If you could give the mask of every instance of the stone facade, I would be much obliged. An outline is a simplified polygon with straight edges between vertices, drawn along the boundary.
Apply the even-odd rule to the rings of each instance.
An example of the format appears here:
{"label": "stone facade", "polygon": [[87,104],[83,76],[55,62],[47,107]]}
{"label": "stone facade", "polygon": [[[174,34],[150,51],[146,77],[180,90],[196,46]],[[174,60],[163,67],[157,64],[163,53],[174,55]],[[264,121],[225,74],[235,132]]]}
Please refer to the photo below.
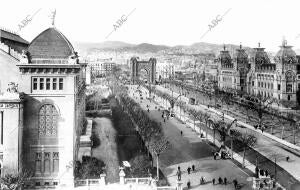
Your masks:
{"label": "stone facade", "polygon": [[248,56],[245,51],[242,47],[241,45],[240,48],[236,50],[236,55],[235,53],[232,59],[228,51],[226,49],[224,45],[224,50],[222,51],[218,59],[219,65],[219,71],[218,84],[219,88],[224,90],[226,91],[231,89],[235,89],[242,92],[247,92],[247,75],[249,71],[250,67],[248,60]]}
{"label": "stone facade", "polygon": [[[16,105],[18,101],[19,108],[11,108],[7,110],[1,115],[4,120],[1,126],[4,132],[4,143],[2,147],[3,153],[3,173],[10,173],[4,168],[8,167],[11,168],[11,164],[6,161],[10,159],[14,164],[19,163],[17,170],[25,169],[31,171],[34,175],[27,185],[27,188],[38,188],[45,189],[46,187],[61,186],[73,186],[74,174],[73,167],[76,160],[78,160],[78,150],[80,143],[80,137],[83,125],[85,121],[85,74],[86,64],[79,63],[78,56],[71,44],[64,35],[55,28],[49,28],[36,37],[30,44],[26,53],[22,55],[20,61],[11,61],[6,55],[0,56],[5,58],[6,62],[0,62],[0,64],[11,64],[5,71],[10,78],[19,84],[19,91],[23,93],[22,99],[4,100]],[[6,151],[10,143],[6,139],[17,141],[14,145],[19,145],[19,148],[13,147],[12,151]],[[19,129],[10,134],[7,134],[14,126]],[[8,81],[0,75],[0,81]],[[4,110],[0,106],[0,111]]]}
{"label": "stone facade", "polygon": [[229,52],[224,49],[220,54],[218,59],[219,69],[218,85],[220,89],[230,90],[233,89],[241,93],[244,93],[260,95],[266,98],[275,98],[280,101],[284,101],[289,102],[291,106],[295,106],[299,104],[297,92],[300,90],[300,69],[299,58],[292,49],[292,46],[288,46],[286,41],[284,40],[279,50],[274,59],[271,59],[262,47],[254,48],[254,53],[251,55],[247,55],[245,51],[240,47],[232,59]]}
{"label": "stone facade", "polygon": [[150,83],[154,84],[156,79],[156,66],[157,60],[154,58],[150,58],[149,61],[142,60],[138,60],[140,59],[136,57],[132,57],[130,60],[131,74],[131,79],[133,83],[137,83],[135,82],[138,81],[140,76],[139,74],[143,69],[146,70],[147,74],[147,81],[150,85]]}

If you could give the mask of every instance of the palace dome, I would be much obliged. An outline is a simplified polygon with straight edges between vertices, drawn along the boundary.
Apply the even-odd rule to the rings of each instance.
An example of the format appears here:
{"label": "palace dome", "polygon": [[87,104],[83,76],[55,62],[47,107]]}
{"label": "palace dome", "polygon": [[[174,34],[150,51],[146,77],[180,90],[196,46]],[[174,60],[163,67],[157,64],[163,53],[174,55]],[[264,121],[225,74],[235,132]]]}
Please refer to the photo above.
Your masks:
{"label": "palace dome", "polygon": [[248,55],[245,50],[244,48],[243,50],[241,44],[239,49],[236,49],[236,51],[234,55],[234,57],[238,59],[238,60],[241,59],[248,59]]}
{"label": "palace dome", "polygon": [[286,40],[283,40],[282,45],[281,47],[280,45],[280,49],[277,53],[275,57],[275,59],[277,62],[281,62],[288,63],[297,64],[298,60],[297,62],[297,57],[295,52],[292,48],[292,46],[288,46]]}
{"label": "palace dome", "polygon": [[292,46],[288,46],[287,43],[287,42],[288,41],[284,40],[283,39],[282,46],[280,46],[281,49],[277,52],[276,57],[282,57],[280,58],[289,57],[296,57],[296,53],[295,52],[292,48]]}
{"label": "palace dome", "polygon": [[255,64],[261,65],[264,64],[271,64],[270,58],[269,57],[267,53],[267,52],[264,51],[265,48],[261,48],[260,46],[260,42],[259,45],[259,47],[257,48],[253,48],[255,49],[254,58]]}
{"label": "palace dome", "polygon": [[292,49],[292,46],[284,46],[286,47],[281,47],[281,49],[277,52],[276,57],[295,57],[296,55],[295,51]]}
{"label": "palace dome", "polygon": [[38,35],[30,44],[28,48],[28,51],[31,59],[66,59],[70,57],[70,56],[74,54],[74,49],[72,45],[64,35],[59,31],[55,28],[53,27],[47,29]]}
{"label": "palace dome", "polygon": [[217,57],[221,60],[227,60],[231,62],[231,57],[229,51],[226,50],[225,45],[224,46],[224,50],[220,51],[220,55]]}

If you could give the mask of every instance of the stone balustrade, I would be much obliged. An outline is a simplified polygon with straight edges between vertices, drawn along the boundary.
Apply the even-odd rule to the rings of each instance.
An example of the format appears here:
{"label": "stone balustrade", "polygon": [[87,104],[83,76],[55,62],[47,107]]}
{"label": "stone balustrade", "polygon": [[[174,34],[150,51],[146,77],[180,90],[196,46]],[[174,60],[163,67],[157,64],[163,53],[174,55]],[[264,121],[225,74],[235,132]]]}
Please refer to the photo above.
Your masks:
{"label": "stone balustrade", "polygon": [[75,187],[86,186],[105,186],[106,184],[105,180],[105,176],[101,177],[99,178],[101,179],[89,179],[75,180]]}

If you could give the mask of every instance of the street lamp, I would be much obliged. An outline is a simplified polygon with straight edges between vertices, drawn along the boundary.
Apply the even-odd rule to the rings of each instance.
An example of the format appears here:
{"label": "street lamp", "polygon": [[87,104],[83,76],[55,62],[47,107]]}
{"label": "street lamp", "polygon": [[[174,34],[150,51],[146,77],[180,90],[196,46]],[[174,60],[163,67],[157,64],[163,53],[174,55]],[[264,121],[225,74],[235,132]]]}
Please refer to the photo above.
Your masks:
{"label": "street lamp", "polygon": [[275,169],[274,173],[275,177],[274,176],[275,180],[276,182],[277,174],[277,168],[276,159],[276,155],[275,157]]}

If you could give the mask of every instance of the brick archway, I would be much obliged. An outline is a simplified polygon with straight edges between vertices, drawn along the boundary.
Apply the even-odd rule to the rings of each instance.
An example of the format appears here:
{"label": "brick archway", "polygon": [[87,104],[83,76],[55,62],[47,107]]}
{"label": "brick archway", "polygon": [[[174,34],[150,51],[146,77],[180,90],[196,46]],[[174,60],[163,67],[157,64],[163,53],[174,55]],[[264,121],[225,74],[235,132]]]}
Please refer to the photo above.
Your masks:
{"label": "brick archway", "polygon": [[145,69],[147,73],[147,82],[150,83],[154,84],[155,83],[156,75],[156,62],[157,62],[155,58],[150,58],[149,61],[143,61],[145,60],[139,61],[139,58],[133,57],[130,59],[131,71],[131,80],[133,83],[134,85],[139,79],[139,74],[142,69]]}

